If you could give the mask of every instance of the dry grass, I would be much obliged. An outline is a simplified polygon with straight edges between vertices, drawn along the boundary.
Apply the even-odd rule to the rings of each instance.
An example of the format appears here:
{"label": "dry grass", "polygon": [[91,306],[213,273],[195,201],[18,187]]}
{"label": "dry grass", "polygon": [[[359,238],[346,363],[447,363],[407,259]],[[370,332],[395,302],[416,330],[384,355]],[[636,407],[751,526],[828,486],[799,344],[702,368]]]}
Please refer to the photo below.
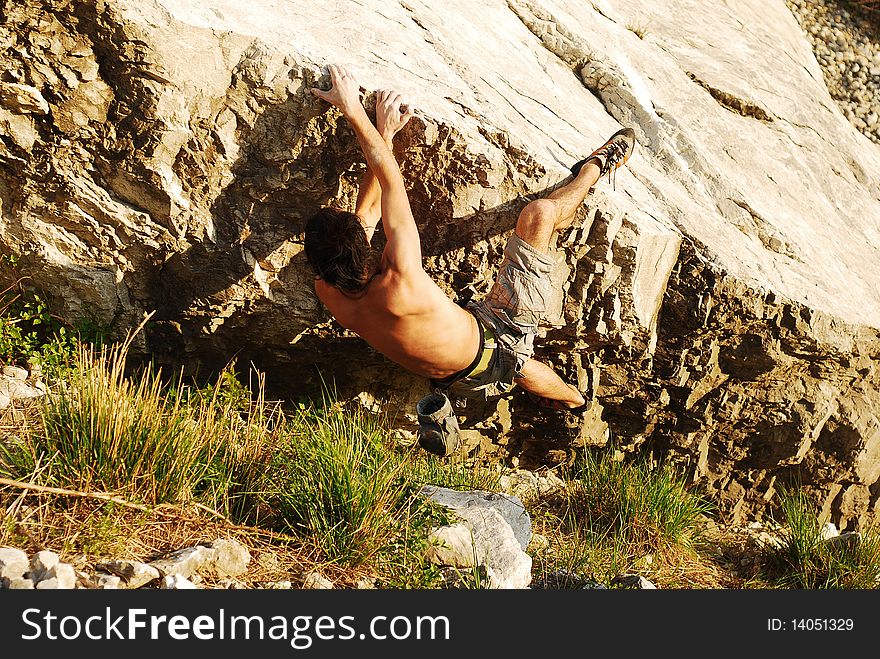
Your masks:
{"label": "dry grass", "polygon": [[[309,572],[318,571],[341,588],[352,588],[359,580],[378,577],[368,566],[355,569],[319,560],[322,550],[305,539],[285,536],[229,523],[194,507],[164,507],[144,512],[100,501],[19,490],[0,485],[0,546],[15,546],[31,553],[49,548],[79,570],[93,575],[97,564],[113,558],[148,562],[172,551],[221,538],[234,538],[249,548],[252,557],[247,574],[238,579],[244,587],[260,588],[271,582],[292,581],[295,588]],[[645,576],[661,589],[769,588],[759,577],[758,550],[734,532],[718,531],[712,538],[689,548],[668,545],[650,554],[650,563],[642,556],[627,556],[625,552],[584,542],[584,538],[564,529],[561,520],[545,513],[533,515],[533,530],[549,540],[548,549],[533,553],[535,578],[561,568],[592,575],[598,582],[608,583],[617,573],[630,572]],[[203,587],[213,587],[217,582],[205,577]]]}
{"label": "dry grass", "polygon": [[[40,402],[19,402],[0,413],[0,447],[26,446],[37,437],[44,449],[32,451],[33,463],[25,471],[0,456],[0,500],[0,546],[13,546],[34,552],[48,548],[83,572],[94,574],[96,565],[112,558],[147,562],[177,549],[233,537],[249,548],[252,558],[247,574],[238,580],[243,587],[264,587],[268,582],[289,581],[298,586],[308,572],[318,571],[344,589],[367,577],[388,588],[435,588],[434,567],[425,564],[419,539],[439,513],[416,506],[412,495],[423,483],[497,491],[496,472],[426,458],[423,453],[389,445],[383,424],[329,407],[301,411],[291,419],[275,418],[273,407],[234,390],[218,388],[183,394],[179,384],[163,389],[156,380],[129,382],[112,359],[110,371],[88,360],[79,370],[78,389],[69,389],[62,413],[52,418]],[[779,588],[766,577],[766,557],[749,536],[712,523],[702,502],[679,483],[671,472],[584,454],[567,472],[567,487],[556,497],[528,505],[533,531],[549,540],[546,548],[531,547],[535,580],[564,569],[607,585],[620,573],[638,573],[664,589]],[[183,467],[177,461],[163,474],[150,470],[178,445],[156,453],[157,459],[143,460],[118,439],[145,426],[149,421],[151,437],[162,441],[170,428],[188,434],[194,429],[210,438],[224,437],[224,452],[210,445],[209,456],[222,458],[210,477],[193,479],[204,468],[198,444]],[[112,468],[120,456],[142,471],[136,483],[116,469],[99,473],[75,443],[89,440]],[[68,462],[60,467],[56,456],[67,450]],[[43,421],[53,418],[53,433]],[[203,587],[218,585],[205,577]]]}
{"label": "dry grass", "polygon": [[[62,560],[89,574],[94,574],[96,565],[111,558],[147,562],[181,548],[214,541],[219,538],[234,538],[248,548],[252,558],[248,571],[242,582],[246,586],[257,587],[266,582],[298,579],[316,567],[314,552],[294,538],[284,541],[280,535],[268,535],[260,529],[249,529],[212,518],[199,509],[139,511],[99,501],[18,490],[5,486],[0,488],[0,546],[16,546],[30,553],[47,549],[56,552]],[[214,584],[207,578],[204,585],[210,587]]]}
{"label": "dry grass", "polygon": [[537,578],[560,569],[582,574],[599,583],[608,585],[615,575],[626,573],[634,573],[646,577],[660,589],[716,589],[741,588],[747,580],[718,552],[716,543],[696,543],[690,547],[672,544],[666,544],[651,553],[635,553],[624,543],[597,543],[595,538],[578,531],[570,531],[559,517],[547,513],[533,516],[534,531],[548,540],[549,546],[542,550],[531,549],[533,556],[533,572]]}
{"label": "dry grass", "polygon": [[631,23],[627,25],[627,29],[632,32],[641,39],[644,40],[649,31],[649,28],[647,24],[637,23]]}

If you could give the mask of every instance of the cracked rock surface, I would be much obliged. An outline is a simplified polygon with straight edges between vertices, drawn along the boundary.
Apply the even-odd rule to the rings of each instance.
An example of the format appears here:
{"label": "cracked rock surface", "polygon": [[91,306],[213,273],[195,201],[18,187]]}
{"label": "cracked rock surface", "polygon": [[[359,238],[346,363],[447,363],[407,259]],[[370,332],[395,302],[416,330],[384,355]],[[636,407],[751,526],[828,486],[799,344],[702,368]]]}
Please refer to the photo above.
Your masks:
{"label": "cracked rock surface", "polygon": [[851,126],[829,93],[809,43],[783,0],[728,3],[544,0],[345,2],[182,0],[14,0],[4,4],[0,86],[0,242],[62,314],[108,324],[120,333],[138,324],[144,312],[157,312],[137,348],[167,363],[221,367],[236,355],[240,364],[254,363],[283,396],[320,395],[322,380],[334,379],[341,396],[379,404],[406,428],[428,383],[411,377],[331,321],[315,297],[300,240],[306,218],[325,203],[352,207],[362,163],[353,133],[339,115],[308,93],[330,61],[351,66],[368,92],[391,86],[402,90],[418,112],[395,144],[421,234],[426,269],[453,298],[486,293],[520,207],[567,179],[568,168],[624,124],[635,128],[639,146],[629,165],[597,185],[573,227],[558,237],[557,297],[536,353],[589,392],[596,405],[575,424],[539,418],[525,396],[462,409],[462,427],[481,432],[484,450],[527,467],[565,462],[584,444],[669,456],[705,486],[734,521],[762,512],[780,484],[802,482],[842,530],[874,512],[880,491],[880,373],[880,149]]}

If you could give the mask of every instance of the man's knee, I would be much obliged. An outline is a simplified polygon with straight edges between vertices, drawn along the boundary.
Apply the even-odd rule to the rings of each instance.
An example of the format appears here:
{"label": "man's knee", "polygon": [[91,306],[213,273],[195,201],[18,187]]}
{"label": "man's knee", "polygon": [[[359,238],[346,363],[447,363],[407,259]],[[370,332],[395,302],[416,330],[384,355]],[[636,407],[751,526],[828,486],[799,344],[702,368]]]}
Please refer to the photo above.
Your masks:
{"label": "man's knee", "polygon": [[543,243],[547,241],[554,230],[557,217],[556,203],[550,199],[538,199],[527,204],[520,213],[517,223],[516,233],[530,244]]}
{"label": "man's knee", "polygon": [[549,199],[539,199],[531,202],[524,207],[520,214],[518,222],[533,226],[554,226],[557,215],[556,201]]}

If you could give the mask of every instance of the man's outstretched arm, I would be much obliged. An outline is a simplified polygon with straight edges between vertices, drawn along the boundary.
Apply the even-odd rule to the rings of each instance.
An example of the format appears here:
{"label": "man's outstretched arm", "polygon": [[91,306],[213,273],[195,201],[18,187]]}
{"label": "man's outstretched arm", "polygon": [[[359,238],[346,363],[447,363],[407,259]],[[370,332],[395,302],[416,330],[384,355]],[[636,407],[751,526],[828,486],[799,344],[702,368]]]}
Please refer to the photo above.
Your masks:
{"label": "man's outstretched arm", "polygon": [[[401,113],[401,97],[399,93],[387,90],[380,90],[376,96],[376,128],[388,147],[393,153],[393,138],[406,124],[412,115],[411,111]],[[368,241],[372,239],[376,227],[381,218],[381,188],[375,175],[368,164],[360,182],[355,211],[364,226]]]}
{"label": "man's outstretched arm", "polygon": [[329,91],[312,88],[314,95],[338,107],[354,129],[368,166],[375,175],[381,188],[381,215],[387,242],[383,259],[385,266],[401,271],[413,268],[421,268],[421,252],[418,231],[412,214],[400,169],[388,145],[373,125],[360,102],[358,85],[350,73],[335,65],[329,65],[332,86]]}

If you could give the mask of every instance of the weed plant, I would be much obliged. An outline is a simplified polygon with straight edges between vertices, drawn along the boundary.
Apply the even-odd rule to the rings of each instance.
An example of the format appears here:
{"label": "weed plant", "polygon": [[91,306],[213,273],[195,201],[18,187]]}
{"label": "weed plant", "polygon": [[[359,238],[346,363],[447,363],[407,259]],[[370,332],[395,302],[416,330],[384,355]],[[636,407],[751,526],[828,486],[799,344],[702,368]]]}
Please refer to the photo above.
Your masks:
{"label": "weed plant", "polygon": [[[259,501],[254,510],[272,510],[270,523],[312,540],[326,561],[354,567],[373,560],[387,560],[389,547],[410,553],[440,514],[417,495],[423,482],[421,468],[411,469],[411,464],[397,453],[384,420],[360,407],[344,408],[325,399],[322,405],[302,408],[288,423],[273,450],[272,459],[254,490]],[[442,472],[442,468],[434,466],[434,475]],[[444,480],[457,480],[455,475]]]}
{"label": "weed plant", "polygon": [[44,300],[34,293],[26,290],[18,282],[0,291],[0,363],[7,365],[17,365],[24,366],[37,364],[50,376],[69,366],[75,354],[77,342],[75,333],[50,313]]}

